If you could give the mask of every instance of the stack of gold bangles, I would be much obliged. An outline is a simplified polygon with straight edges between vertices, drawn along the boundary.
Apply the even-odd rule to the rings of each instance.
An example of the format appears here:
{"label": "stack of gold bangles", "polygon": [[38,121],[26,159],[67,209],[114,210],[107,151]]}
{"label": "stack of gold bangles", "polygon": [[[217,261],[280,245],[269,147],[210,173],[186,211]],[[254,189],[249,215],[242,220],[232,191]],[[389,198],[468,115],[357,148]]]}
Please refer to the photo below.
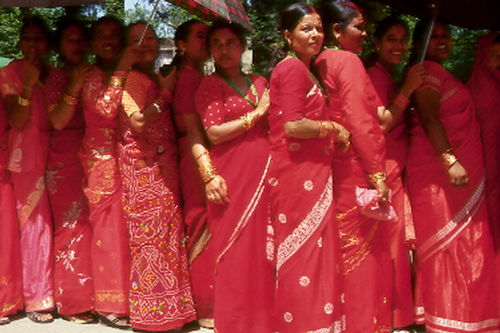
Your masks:
{"label": "stack of gold bangles", "polygon": [[78,98],[65,93],[66,94],[63,94],[62,100],[67,104],[73,106],[78,104]]}
{"label": "stack of gold bangles", "polygon": [[211,180],[217,176],[217,173],[209,154],[207,150],[200,155],[195,159],[199,162],[198,163],[199,167],[198,167],[202,181],[206,184],[210,182]]}
{"label": "stack of gold bangles", "polygon": [[446,168],[449,169],[458,161],[457,157],[456,157],[452,148],[448,148],[450,149],[446,149],[442,154],[441,152],[441,158]]}
{"label": "stack of gold bangles", "polygon": [[111,87],[118,88],[122,88],[124,87],[127,73],[124,71],[116,71],[110,79],[109,84]]}
{"label": "stack of gold bangles", "polygon": [[318,135],[318,137],[324,137],[331,133],[335,130],[334,123],[330,121],[316,121],[316,122],[318,125],[319,130]]}
{"label": "stack of gold bangles", "polygon": [[25,107],[29,107],[31,104],[31,100],[27,98],[21,97],[23,96],[18,96],[17,102],[19,106]]}
{"label": "stack of gold bangles", "polygon": [[244,129],[248,129],[252,128],[254,124],[255,116],[250,112],[249,112],[244,115],[240,117],[240,119],[242,122],[243,127]]}
{"label": "stack of gold bangles", "polygon": [[369,174],[368,177],[371,183],[374,184],[380,184],[386,181],[386,176],[385,172],[377,172],[375,173]]}

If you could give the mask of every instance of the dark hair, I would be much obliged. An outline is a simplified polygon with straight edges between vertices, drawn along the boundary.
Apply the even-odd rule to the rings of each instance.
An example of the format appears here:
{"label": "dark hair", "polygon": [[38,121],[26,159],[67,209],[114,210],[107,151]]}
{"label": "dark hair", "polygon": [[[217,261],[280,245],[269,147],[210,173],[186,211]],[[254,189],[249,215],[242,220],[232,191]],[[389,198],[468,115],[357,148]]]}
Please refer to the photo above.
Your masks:
{"label": "dark hair", "polygon": [[144,20],[138,20],[128,24],[124,29],[124,38],[125,40],[131,29],[132,28],[137,25],[142,25],[146,26],[152,30],[155,37],[157,37],[156,34],[156,33],[152,26],[148,24],[148,22]]}
{"label": "dark hair", "polygon": [[390,16],[385,18],[378,23],[376,27],[373,35],[375,39],[381,40],[388,31],[393,27],[398,25],[402,26],[405,30],[408,35],[409,31],[407,24],[402,20],[402,19],[397,16]]}
{"label": "dark hair", "polygon": [[500,43],[500,34],[497,34],[492,43],[492,45],[499,43]]}
{"label": "dark hair", "polygon": [[232,31],[237,37],[243,46],[246,47],[247,43],[246,38],[246,31],[244,27],[239,24],[234,22],[230,22],[225,20],[217,20],[212,24],[208,30],[207,35],[207,48],[209,48],[210,39],[215,32],[222,29],[228,29]]}
{"label": "dark hair", "polygon": [[333,27],[335,24],[339,24],[341,30],[346,28],[353,19],[362,13],[362,10],[357,5],[350,1],[342,1],[335,0],[331,1],[325,1],[319,8],[319,12],[322,19],[325,33],[325,43],[329,45],[334,44],[336,40],[333,34]]}
{"label": "dark hair", "polygon": [[[413,45],[410,60],[410,64],[413,64],[417,62],[422,54],[425,43],[424,39],[428,32],[428,28],[430,27],[431,21],[426,19],[420,19],[417,23],[413,31]],[[444,26],[448,29],[448,27],[446,24],[439,21],[434,21],[433,30],[438,23]],[[425,54],[423,58],[425,59]],[[430,33],[432,34],[432,30]]]}
{"label": "dark hair", "polygon": [[176,48],[176,53],[174,57],[171,62],[172,65],[176,66],[180,66],[182,62],[182,56],[178,49],[179,49],[178,41],[182,41],[186,42],[191,32],[191,30],[192,26],[198,23],[204,24],[203,22],[197,19],[192,19],[185,22],[178,26],[175,32],[174,36],[174,40]]}
{"label": "dark hair", "polygon": [[91,39],[95,39],[95,34],[98,27],[103,24],[109,23],[113,23],[117,25],[120,28],[121,32],[121,45],[123,45],[124,37],[124,25],[122,21],[114,16],[107,15],[100,18],[91,25],[90,32]]}
{"label": "dark hair", "polygon": [[54,35],[55,45],[59,49],[63,34],[68,28],[72,27],[76,27],[82,30],[87,41],[90,37],[89,32],[84,22],[80,20],[66,16],[62,16],[56,23],[56,30]]}
{"label": "dark hair", "polygon": [[[317,13],[314,7],[310,5],[303,3],[294,3],[281,11],[280,16],[280,20],[279,31],[283,34],[285,30],[292,31],[295,29],[303,17],[310,14]],[[268,71],[270,72],[277,64],[287,56],[287,52],[289,51],[289,47],[288,43],[284,43],[286,44],[278,48],[274,51],[270,62]]]}
{"label": "dark hair", "polygon": [[29,15],[24,18],[22,22],[22,25],[19,31],[20,31],[19,36],[20,36],[20,38],[27,28],[31,26],[35,26],[39,28],[45,36],[47,38],[47,42],[51,45],[52,38],[52,33],[47,24],[40,16],[34,15]]}

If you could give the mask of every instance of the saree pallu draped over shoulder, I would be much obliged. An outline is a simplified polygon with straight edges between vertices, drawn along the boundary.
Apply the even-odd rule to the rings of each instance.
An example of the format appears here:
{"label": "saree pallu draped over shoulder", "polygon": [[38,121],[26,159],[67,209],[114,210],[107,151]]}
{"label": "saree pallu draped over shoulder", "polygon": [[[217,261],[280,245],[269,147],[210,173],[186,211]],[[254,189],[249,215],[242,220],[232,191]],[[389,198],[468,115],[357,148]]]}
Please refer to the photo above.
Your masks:
{"label": "saree pallu draped over shoulder", "polygon": [[86,128],[79,154],[85,175],[84,192],[88,200],[90,213],[89,218],[92,229],[91,256],[92,264],[92,275],[94,280],[95,310],[104,313],[113,313],[119,315],[128,315],[129,311],[128,302],[128,293],[130,266],[127,229],[123,216],[123,210],[121,200],[122,190],[117,161],[118,157],[116,148],[117,144],[118,112],[120,108],[123,88],[107,86],[108,77],[105,72],[94,66],[89,73],[82,88],[81,99]]}
{"label": "saree pallu draped over shoulder", "polygon": [[[49,141],[49,132],[46,95],[51,91],[53,84],[55,69],[50,67],[47,78],[43,84],[38,83],[33,87],[29,118],[23,129],[9,129],[9,153],[8,168],[10,172],[13,186],[21,237],[20,241],[22,261],[24,302],[26,311],[30,312],[47,310],[51,310],[54,306],[53,267],[52,220],[46,189],[45,174]],[[22,59],[12,62],[0,72],[0,81],[2,96],[19,96],[22,90],[22,80],[28,60]]]}
{"label": "saree pallu draped over shoulder", "polygon": [[479,127],[475,117],[471,96],[467,88],[436,62],[426,61],[424,65],[428,76],[423,86],[418,89],[430,88],[436,90],[441,96],[441,103],[439,115],[449,141],[458,159],[467,171],[469,182],[466,188],[459,189],[452,186],[448,175],[439,155],[432,146],[418,120],[416,114],[413,115],[407,171],[408,182],[417,238],[417,272],[421,280],[424,306],[419,312],[429,332],[499,332],[499,325],[495,277],[493,248],[485,202],[485,187],[483,163]]}

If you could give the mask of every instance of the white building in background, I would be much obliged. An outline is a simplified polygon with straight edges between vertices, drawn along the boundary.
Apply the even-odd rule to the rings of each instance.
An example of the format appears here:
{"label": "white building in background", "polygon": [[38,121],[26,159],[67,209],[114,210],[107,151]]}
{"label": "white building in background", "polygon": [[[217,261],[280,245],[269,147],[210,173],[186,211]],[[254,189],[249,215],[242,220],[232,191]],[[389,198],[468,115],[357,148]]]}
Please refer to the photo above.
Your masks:
{"label": "white building in background", "polygon": [[[175,55],[176,51],[175,43],[173,38],[159,38],[159,55],[155,62],[155,72],[158,72],[159,68],[164,65],[171,63]],[[243,53],[241,62],[242,66],[242,70],[246,73],[250,72],[251,70],[253,59],[253,53],[251,49],[248,48],[252,45],[248,39],[247,49]],[[211,74],[215,69],[214,65],[213,60],[209,58],[209,60],[205,63],[204,68],[205,74]]]}

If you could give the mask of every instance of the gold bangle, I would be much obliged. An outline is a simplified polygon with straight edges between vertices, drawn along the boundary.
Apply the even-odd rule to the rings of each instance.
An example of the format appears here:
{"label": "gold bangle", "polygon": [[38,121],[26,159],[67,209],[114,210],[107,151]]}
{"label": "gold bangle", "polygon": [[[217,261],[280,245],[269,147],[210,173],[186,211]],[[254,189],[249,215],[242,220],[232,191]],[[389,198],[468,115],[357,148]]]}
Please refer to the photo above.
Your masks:
{"label": "gold bangle", "polygon": [[244,129],[249,129],[253,127],[253,124],[254,118],[251,114],[250,112],[249,112],[244,115],[240,117],[240,121],[241,119],[243,123],[242,124]]}
{"label": "gold bangle", "polygon": [[21,97],[23,96],[18,96],[17,103],[20,106],[25,107],[29,107],[31,104],[31,100],[27,98]]}
{"label": "gold bangle", "polygon": [[125,83],[125,77],[121,76],[111,76],[109,83],[110,86],[116,88],[123,88]]}
{"label": "gold bangle", "polygon": [[198,160],[202,157],[206,155],[209,155],[209,152],[208,151],[204,151],[204,152],[197,156],[195,159]]}
{"label": "gold bangle", "polygon": [[317,122],[319,128],[318,137],[324,137],[331,133],[335,128],[333,123],[329,121],[316,121],[316,124]]}
{"label": "gold bangle", "polygon": [[458,162],[458,160],[454,153],[453,149],[449,148],[450,149],[446,149],[442,154],[441,152],[441,158],[446,168],[449,169],[457,162]]}
{"label": "gold bangle", "polygon": [[62,98],[63,102],[64,102],[69,105],[73,106],[78,104],[78,98],[65,93]]}
{"label": "gold bangle", "polygon": [[377,173],[369,174],[368,177],[369,179],[372,184],[379,184],[385,182],[386,178],[386,176],[385,172],[375,172]]}
{"label": "gold bangle", "polygon": [[204,183],[207,183],[217,176],[217,173],[215,168],[212,163],[211,159],[205,159],[199,166],[199,170],[201,178]]}

